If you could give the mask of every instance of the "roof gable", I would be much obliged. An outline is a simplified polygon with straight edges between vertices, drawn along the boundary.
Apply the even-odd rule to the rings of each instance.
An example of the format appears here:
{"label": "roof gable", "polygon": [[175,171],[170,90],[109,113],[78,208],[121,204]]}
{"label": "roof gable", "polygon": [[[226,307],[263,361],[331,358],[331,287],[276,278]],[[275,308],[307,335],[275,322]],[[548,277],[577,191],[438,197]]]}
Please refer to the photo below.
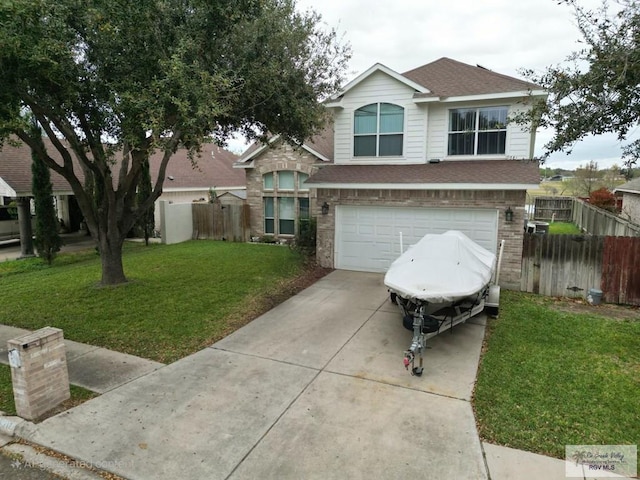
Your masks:
{"label": "roof gable", "polygon": [[[334,133],[332,124],[327,124],[324,129],[304,142],[300,147],[312,155],[325,162],[332,162],[334,154]],[[280,135],[275,135],[269,139],[268,143],[264,143],[257,141],[251,144],[238,160],[237,165],[244,168],[246,163],[256,158],[269,148],[275,146],[280,139]]]}
{"label": "roof gable", "polygon": [[327,106],[331,106],[331,103],[338,100],[350,90],[363,82],[368,78],[378,72],[381,72],[391,77],[401,83],[413,89],[418,93],[427,94],[431,93],[429,88],[424,85],[419,83],[408,77],[400,74],[380,63],[377,63],[348,83],[336,94],[329,99],[326,103]]}

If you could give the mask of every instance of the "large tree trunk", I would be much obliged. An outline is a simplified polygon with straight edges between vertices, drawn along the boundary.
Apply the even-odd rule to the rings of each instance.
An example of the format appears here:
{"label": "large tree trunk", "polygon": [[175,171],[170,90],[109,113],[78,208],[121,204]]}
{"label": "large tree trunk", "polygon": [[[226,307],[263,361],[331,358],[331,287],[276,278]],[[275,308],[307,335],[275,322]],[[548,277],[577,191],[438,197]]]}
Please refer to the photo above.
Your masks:
{"label": "large tree trunk", "polygon": [[126,283],[127,279],[124,273],[122,258],[122,250],[124,241],[118,234],[110,235],[101,231],[99,234],[100,237],[99,246],[102,268],[102,277],[101,284],[104,286],[116,285]]}

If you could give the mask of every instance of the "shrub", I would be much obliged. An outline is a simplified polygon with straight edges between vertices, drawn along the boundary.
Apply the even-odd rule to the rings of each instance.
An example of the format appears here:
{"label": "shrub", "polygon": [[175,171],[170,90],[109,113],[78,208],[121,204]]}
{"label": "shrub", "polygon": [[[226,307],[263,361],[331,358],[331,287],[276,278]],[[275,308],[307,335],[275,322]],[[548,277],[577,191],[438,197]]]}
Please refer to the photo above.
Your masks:
{"label": "shrub", "polygon": [[616,208],[616,198],[614,194],[604,187],[599,189],[592,192],[589,197],[589,203],[597,207],[613,212],[615,212]]}
{"label": "shrub", "polygon": [[315,255],[316,251],[316,243],[317,223],[315,218],[311,218],[305,222],[300,222],[299,230],[291,247],[296,251],[306,256],[311,257]]}

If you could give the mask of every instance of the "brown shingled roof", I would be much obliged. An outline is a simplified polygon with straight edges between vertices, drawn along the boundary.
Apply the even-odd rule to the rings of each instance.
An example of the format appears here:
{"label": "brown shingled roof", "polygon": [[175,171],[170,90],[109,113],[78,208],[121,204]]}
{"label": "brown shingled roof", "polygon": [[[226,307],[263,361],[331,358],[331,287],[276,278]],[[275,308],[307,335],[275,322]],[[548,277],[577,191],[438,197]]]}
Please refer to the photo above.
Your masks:
{"label": "brown shingled roof", "polygon": [[449,58],[444,57],[435,61],[403,73],[403,76],[429,89],[432,95],[443,97],[474,95],[533,90],[538,90],[542,88],[532,83],[492,71],[482,67],[469,65]]}
{"label": "brown shingled roof", "polygon": [[445,161],[433,164],[395,165],[326,165],[321,167],[317,173],[313,175],[305,182],[310,185],[327,184],[351,184],[355,185],[370,184],[405,184],[409,185],[436,184],[505,184],[539,184],[539,163],[535,161],[505,160],[470,160],[468,161]]}
{"label": "brown shingled roof", "polygon": [[[0,177],[16,192],[17,196],[30,196],[32,188],[32,176],[31,167],[32,161],[31,154],[31,150],[26,144],[20,143],[18,147],[6,142],[0,151]],[[51,180],[54,194],[71,194],[71,188],[68,182],[57,173],[50,171]],[[51,142],[48,138],[44,138],[45,145],[50,156],[62,165],[63,161],[58,151],[52,146]],[[83,181],[84,177],[79,166],[76,170],[80,180]]]}
{"label": "brown shingled roof", "polygon": [[[236,155],[221,148],[214,144],[203,144],[201,158],[196,157],[197,167],[193,168],[185,150],[178,150],[169,162],[167,169],[167,176],[172,176],[174,181],[165,180],[164,184],[165,188],[208,188],[213,186],[222,187],[245,187],[245,173],[232,168],[233,163],[238,159]],[[32,187],[31,182],[31,149],[24,143],[16,147],[6,143],[0,151],[0,178],[6,182],[19,196],[30,196]],[[51,178],[54,194],[71,194],[71,189],[67,181],[55,172],[51,171]],[[162,157],[162,152],[156,152],[150,159],[152,180],[154,184]],[[63,163],[59,153],[52,145],[49,139],[44,138],[45,145],[50,156],[60,163]],[[76,169],[76,175],[83,181],[82,171],[78,165]]]}
{"label": "brown shingled roof", "polygon": [[[226,187],[244,187],[246,183],[244,171],[233,168],[233,164],[237,161],[238,156],[214,144],[203,144],[200,156],[195,157],[196,166],[194,167],[188,157],[186,150],[178,150],[169,161],[164,184],[165,189],[195,188]],[[163,152],[157,152],[150,159],[151,177],[154,184],[156,178]]]}
{"label": "brown shingled roof", "polygon": [[314,136],[309,140],[305,142],[305,145],[322,155],[331,161],[333,161],[334,155],[334,135],[333,124],[328,124],[325,129]]}

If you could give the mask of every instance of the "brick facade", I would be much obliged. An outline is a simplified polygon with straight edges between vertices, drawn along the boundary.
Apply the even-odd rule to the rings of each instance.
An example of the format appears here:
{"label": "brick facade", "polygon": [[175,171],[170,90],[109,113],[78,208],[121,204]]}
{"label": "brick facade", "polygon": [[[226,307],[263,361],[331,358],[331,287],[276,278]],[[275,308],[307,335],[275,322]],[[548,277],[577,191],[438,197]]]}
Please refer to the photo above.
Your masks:
{"label": "brick facade", "polygon": [[[264,195],[263,186],[263,175],[268,173],[286,170],[312,175],[323,162],[303,149],[296,149],[285,143],[281,143],[276,147],[270,148],[253,160],[255,166],[246,170],[247,203],[250,208],[250,225],[252,237],[260,237],[264,235],[264,210],[263,199]],[[310,189],[308,193],[309,201],[310,217],[318,216],[318,209],[315,196],[315,190]],[[293,192],[279,192],[277,196],[305,196],[308,192],[299,192],[297,183]],[[291,238],[291,235],[276,235],[276,238]]]}
{"label": "brick facade", "polygon": [[8,341],[8,352],[18,361],[20,365],[12,365],[11,370],[15,404],[18,415],[29,420],[35,420],[70,397],[69,383],[64,340],[62,330],[50,327],[47,327]]}
{"label": "brick facade", "polygon": [[[514,191],[499,190],[495,191],[467,190],[375,190],[337,189],[317,189],[317,200],[319,206],[325,201],[331,206],[328,215],[318,215],[317,260],[322,267],[334,268],[335,210],[336,205],[346,205],[412,207],[485,208],[494,208],[499,210],[498,241],[505,240],[504,250],[500,272],[500,284],[506,288],[520,289],[521,261],[524,230],[523,225],[525,214],[524,210],[526,191],[522,190]],[[510,206],[514,213],[513,222],[506,223],[504,212]]]}

